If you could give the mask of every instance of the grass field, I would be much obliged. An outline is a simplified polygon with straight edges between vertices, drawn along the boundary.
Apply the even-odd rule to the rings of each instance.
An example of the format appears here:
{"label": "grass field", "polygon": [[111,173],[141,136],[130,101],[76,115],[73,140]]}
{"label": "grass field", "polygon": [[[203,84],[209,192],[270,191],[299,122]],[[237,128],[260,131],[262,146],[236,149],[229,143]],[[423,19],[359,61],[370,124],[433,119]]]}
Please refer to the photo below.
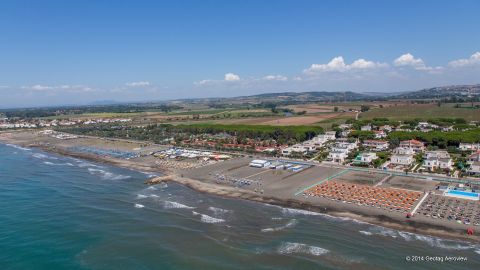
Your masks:
{"label": "grass field", "polygon": [[442,104],[440,107],[436,104],[410,104],[406,105],[401,105],[384,108],[375,108],[360,114],[359,119],[387,118],[394,120],[406,120],[418,118],[425,120],[435,118],[462,118],[468,121],[480,121],[480,109],[464,108],[455,108],[455,104]]}

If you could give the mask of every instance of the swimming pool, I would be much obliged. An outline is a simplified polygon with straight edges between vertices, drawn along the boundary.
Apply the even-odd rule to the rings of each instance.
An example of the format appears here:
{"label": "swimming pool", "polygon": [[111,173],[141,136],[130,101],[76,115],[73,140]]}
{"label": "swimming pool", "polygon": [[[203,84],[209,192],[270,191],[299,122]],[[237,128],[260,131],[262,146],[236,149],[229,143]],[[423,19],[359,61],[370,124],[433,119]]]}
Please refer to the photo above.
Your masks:
{"label": "swimming pool", "polygon": [[465,191],[455,190],[449,190],[449,191],[445,193],[445,195],[450,196],[456,197],[460,197],[472,199],[477,200],[479,199],[479,194],[477,193]]}

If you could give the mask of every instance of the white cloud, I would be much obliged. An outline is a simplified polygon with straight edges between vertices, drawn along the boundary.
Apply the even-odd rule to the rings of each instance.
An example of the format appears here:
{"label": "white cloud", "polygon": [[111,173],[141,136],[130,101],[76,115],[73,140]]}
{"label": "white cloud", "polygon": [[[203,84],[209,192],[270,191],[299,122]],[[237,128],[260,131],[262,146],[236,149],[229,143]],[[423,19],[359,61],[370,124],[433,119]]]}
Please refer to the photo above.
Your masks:
{"label": "white cloud", "polygon": [[448,65],[455,68],[460,67],[471,66],[476,65],[480,65],[480,52],[476,52],[469,57],[471,58],[465,59],[460,59],[452,61]]}
{"label": "white cloud", "polygon": [[325,72],[344,72],[352,70],[358,70],[371,69],[389,66],[384,63],[380,63],[366,60],[362,58],[356,60],[351,64],[346,64],[342,56],[337,56],[330,61],[326,64],[312,64],[309,68],[304,70],[304,73],[310,74],[314,73]]}
{"label": "white cloud", "polygon": [[28,86],[24,86],[22,87],[23,89],[38,90],[38,91],[49,90],[53,89],[55,87],[50,86],[46,86],[38,84],[36,85]]}
{"label": "white cloud", "polygon": [[415,58],[412,54],[408,53],[406,53],[394,60],[394,66],[399,67],[411,67],[415,69],[416,70],[422,71],[426,71],[430,73],[441,73],[444,69],[444,67],[440,66],[433,67],[429,66],[426,65],[424,61],[420,58]]}
{"label": "white cloud", "polygon": [[149,83],[151,82],[145,81],[138,81],[134,82],[129,82],[125,83],[126,86],[131,87],[144,87],[152,85]]}
{"label": "white cloud", "polygon": [[411,66],[417,69],[420,68],[425,68],[425,64],[423,60],[419,58],[415,58],[412,54],[408,53],[402,55],[401,56],[394,60],[394,65],[397,66]]}
{"label": "white cloud", "polygon": [[196,82],[194,82],[195,85],[199,85],[216,84],[230,82],[236,82],[241,80],[239,75],[232,73],[226,73],[223,80],[217,80],[207,79]]}
{"label": "white cloud", "polygon": [[231,73],[226,73],[224,77],[224,80],[227,81],[239,81],[240,79],[240,78],[237,74]]}
{"label": "white cloud", "polygon": [[286,81],[289,79],[285,76],[281,75],[268,75],[264,77],[263,76],[263,80],[272,81]]}
{"label": "white cloud", "polygon": [[94,91],[94,89],[90,87],[83,85],[60,85],[50,86],[38,84],[34,85],[28,86],[23,86],[19,88],[26,90],[43,91],[55,91],[64,90],[70,92],[87,92]]}

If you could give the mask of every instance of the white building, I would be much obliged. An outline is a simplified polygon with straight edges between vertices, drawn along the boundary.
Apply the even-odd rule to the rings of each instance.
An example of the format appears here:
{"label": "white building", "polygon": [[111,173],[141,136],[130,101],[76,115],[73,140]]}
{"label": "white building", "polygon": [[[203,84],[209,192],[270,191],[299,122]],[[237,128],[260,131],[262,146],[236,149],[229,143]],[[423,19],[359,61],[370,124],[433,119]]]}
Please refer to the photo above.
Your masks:
{"label": "white building", "polygon": [[466,171],[470,174],[479,175],[480,173],[480,162],[476,161],[476,162],[471,163],[469,169]]}
{"label": "white building", "polygon": [[348,157],[348,153],[343,151],[330,151],[327,159],[337,163],[342,163],[346,161],[344,160]]}
{"label": "white building", "polygon": [[414,150],[410,148],[406,148],[398,147],[394,149],[394,153],[391,157],[391,163],[395,165],[402,165],[407,166],[413,164],[415,160],[414,157]]}
{"label": "white building", "polygon": [[372,130],[372,126],[370,125],[366,125],[361,127],[361,131],[371,131]]}
{"label": "white building", "polygon": [[355,158],[354,163],[361,164],[369,164],[373,162],[374,160],[378,158],[376,154],[377,153],[369,152],[364,152],[366,153],[361,153]]}
{"label": "white building", "polygon": [[363,142],[363,146],[372,150],[373,151],[381,151],[388,150],[389,146],[389,144],[387,141],[381,140],[366,140]]}
{"label": "white building", "polygon": [[459,148],[459,150],[464,151],[475,151],[480,149],[480,144],[464,143],[460,143]]}
{"label": "white building", "polygon": [[262,168],[267,167],[270,165],[270,162],[266,160],[252,160],[249,164],[250,167]]}
{"label": "white building", "polygon": [[475,153],[474,153],[470,155],[467,159],[467,163],[469,164],[473,164],[475,162],[480,162],[480,151]]}
{"label": "white building", "polygon": [[446,151],[427,151],[424,155],[424,159],[425,159],[422,166],[426,168],[431,170],[435,170],[439,168],[445,170],[451,170],[453,165],[453,162],[448,152]]}
{"label": "white building", "polygon": [[304,146],[300,144],[298,144],[282,149],[282,155],[287,156],[291,155],[295,153],[304,155],[308,153],[309,149],[309,147]]}
{"label": "white building", "polygon": [[400,143],[400,147],[405,148],[410,148],[414,150],[412,151],[418,152],[416,153],[424,151],[425,147],[423,142],[416,140],[408,140],[406,141],[401,141]]}
{"label": "white building", "polygon": [[378,139],[385,138],[387,136],[385,132],[382,130],[377,130],[379,131],[374,131],[375,135],[375,138]]}

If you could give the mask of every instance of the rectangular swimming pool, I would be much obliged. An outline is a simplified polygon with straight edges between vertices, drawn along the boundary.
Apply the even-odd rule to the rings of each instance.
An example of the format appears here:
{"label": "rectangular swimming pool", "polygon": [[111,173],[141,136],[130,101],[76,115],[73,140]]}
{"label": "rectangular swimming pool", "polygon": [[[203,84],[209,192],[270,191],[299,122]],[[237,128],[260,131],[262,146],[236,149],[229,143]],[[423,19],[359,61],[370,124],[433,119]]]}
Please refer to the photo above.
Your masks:
{"label": "rectangular swimming pool", "polygon": [[464,197],[472,199],[477,199],[478,201],[479,195],[478,193],[477,193],[465,191],[455,190],[450,190],[444,195],[456,196],[460,197]]}

